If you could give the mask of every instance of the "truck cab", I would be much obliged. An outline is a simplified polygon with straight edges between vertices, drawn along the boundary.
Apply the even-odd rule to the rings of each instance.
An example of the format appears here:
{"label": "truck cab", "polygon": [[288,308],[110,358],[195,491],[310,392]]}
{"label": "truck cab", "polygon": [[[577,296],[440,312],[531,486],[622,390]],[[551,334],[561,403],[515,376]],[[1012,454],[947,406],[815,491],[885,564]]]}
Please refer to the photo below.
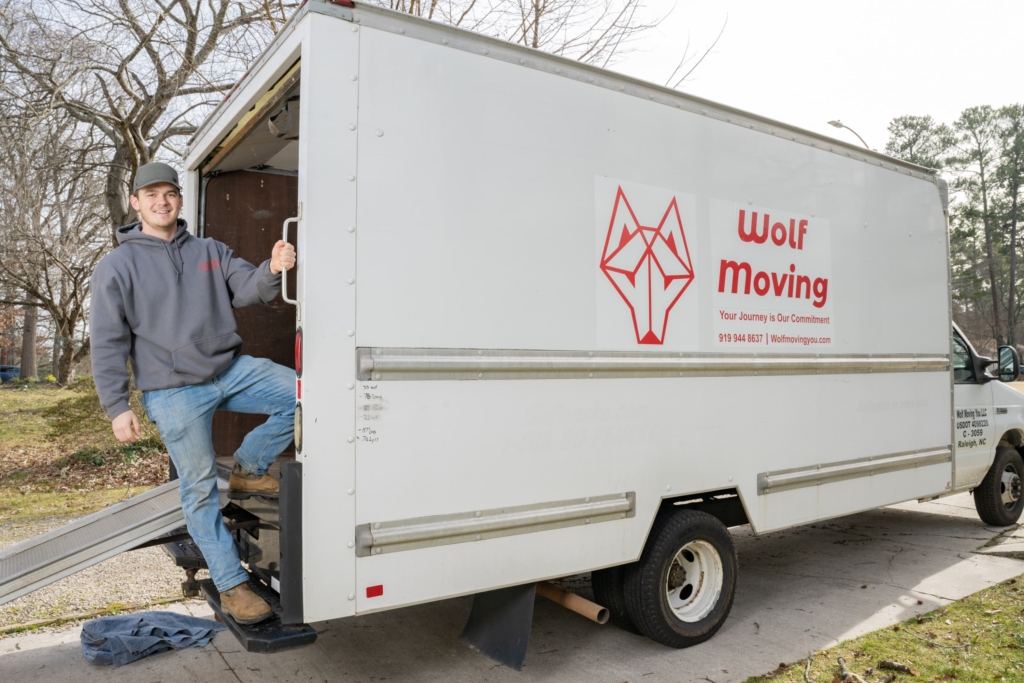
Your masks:
{"label": "truck cab", "polygon": [[1020,450],[1024,441],[1024,394],[1008,385],[1020,379],[1020,358],[1012,346],[1000,346],[996,360],[981,356],[955,324],[952,335],[952,375],[954,400],[953,435],[954,462],[951,487],[955,491],[971,490],[980,517],[987,525],[1006,526],[1016,523],[1024,509],[1024,499],[1021,494],[1021,480],[1024,473]]}

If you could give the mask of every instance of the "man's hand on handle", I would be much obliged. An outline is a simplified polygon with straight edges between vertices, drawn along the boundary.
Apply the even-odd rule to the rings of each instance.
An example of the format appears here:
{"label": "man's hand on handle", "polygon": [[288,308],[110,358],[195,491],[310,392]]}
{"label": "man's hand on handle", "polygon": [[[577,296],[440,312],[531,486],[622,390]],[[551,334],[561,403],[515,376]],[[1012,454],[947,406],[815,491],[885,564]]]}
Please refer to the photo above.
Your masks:
{"label": "man's hand on handle", "polygon": [[141,437],[141,424],[138,418],[131,409],[115,417],[112,423],[113,433],[118,440],[123,443],[130,443],[138,441]]}
{"label": "man's hand on handle", "polygon": [[277,274],[285,270],[293,268],[296,262],[296,254],[294,246],[289,243],[282,240],[278,240],[273,249],[271,258],[270,269],[273,274]]}

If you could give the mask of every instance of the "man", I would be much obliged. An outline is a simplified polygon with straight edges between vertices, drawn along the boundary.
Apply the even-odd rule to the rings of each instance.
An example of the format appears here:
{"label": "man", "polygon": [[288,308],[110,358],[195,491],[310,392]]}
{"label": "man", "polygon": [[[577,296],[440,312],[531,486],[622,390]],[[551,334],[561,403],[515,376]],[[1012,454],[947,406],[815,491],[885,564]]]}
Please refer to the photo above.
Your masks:
{"label": "man", "polygon": [[101,404],[111,418],[113,432],[120,442],[134,442],[141,437],[141,423],[128,404],[129,382],[126,364],[130,358],[136,386],[143,391],[142,404],[159,430],[180,479],[181,498],[188,529],[204,556],[226,612],[241,624],[256,623],[272,615],[272,609],[246,586],[248,577],[221,517],[211,430],[213,415],[217,409],[270,415],[268,421],[248,434],[237,451],[229,483],[229,498],[246,498],[253,494],[276,499],[280,485],[266,470],[294,438],[295,372],[268,360],[239,355],[240,343],[232,308],[270,302],[279,295],[282,271],[295,265],[295,250],[289,243],[278,241],[269,260],[256,267],[237,257],[222,242],[191,236],[179,216],[183,201],[176,171],[166,164],[153,163],[138,168],[130,201],[141,220],[116,230],[119,246],[99,262],[92,279],[90,327],[92,368]]}

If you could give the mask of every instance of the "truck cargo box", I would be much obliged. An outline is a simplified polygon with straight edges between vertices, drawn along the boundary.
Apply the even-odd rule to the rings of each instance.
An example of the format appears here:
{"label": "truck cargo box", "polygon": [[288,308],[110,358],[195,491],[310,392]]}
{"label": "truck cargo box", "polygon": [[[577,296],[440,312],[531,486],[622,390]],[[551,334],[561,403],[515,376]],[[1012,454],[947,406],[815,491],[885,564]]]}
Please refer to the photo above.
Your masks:
{"label": "truck cargo box", "polygon": [[[954,456],[951,318],[945,184],[931,171],[765,118],[545,53],[382,9],[309,0],[192,140],[186,160],[189,223],[198,234],[241,243],[285,238],[297,243],[298,265],[286,290],[295,307],[260,313],[242,333],[256,355],[296,357],[297,431],[290,525],[282,519],[278,575],[283,605],[297,621],[322,621],[614,567],[629,575],[667,522],[683,513],[709,515],[724,527],[748,523],[760,533],[976,486],[987,473],[999,435],[990,424],[985,438]],[[666,598],[682,627],[715,617],[714,606],[732,595],[728,552],[697,545],[669,560]],[[701,572],[721,593],[702,597],[692,577],[672,584],[675,569]],[[618,616],[641,622],[634,604]]]}

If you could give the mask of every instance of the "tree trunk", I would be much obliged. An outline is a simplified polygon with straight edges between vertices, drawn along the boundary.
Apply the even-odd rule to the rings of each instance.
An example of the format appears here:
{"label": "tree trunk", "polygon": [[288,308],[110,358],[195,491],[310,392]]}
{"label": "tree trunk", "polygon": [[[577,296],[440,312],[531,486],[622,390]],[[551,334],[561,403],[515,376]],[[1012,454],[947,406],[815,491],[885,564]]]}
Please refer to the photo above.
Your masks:
{"label": "tree trunk", "polygon": [[65,387],[70,383],[72,372],[75,366],[74,359],[74,345],[66,339],[62,339],[61,350],[57,362],[57,370],[54,374],[57,379],[58,386]]}
{"label": "tree trunk", "polygon": [[108,209],[111,223],[111,238],[113,246],[117,246],[115,232],[118,228],[135,220],[135,213],[128,200],[130,189],[129,181],[133,176],[136,169],[132,160],[132,156],[120,143],[116,148],[105,186],[105,202]]}
{"label": "tree trunk", "polygon": [[70,382],[72,367],[73,348],[69,345],[62,347],[62,351],[58,358],[58,372],[54,374],[57,378],[57,386],[66,387]]}
{"label": "tree trunk", "polygon": [[59,380],[58,369],[58,358],[61,352],[61,344],[62,338],[60,332],[60,327],[58,322],[54,318],[54,333],[51,356],[51,369],[50,374]]}
{"label": "tree trunk", "polygon": [[984,164],[980,164],[980,186],[982,197],[982,217],[985,236],[986,256],[993,307],[993,329],[997,346],[1004,343],[1005,335],[1000,319],[999,307],[1000,308],[992,243],[991,219],[988,201],[986,171]]}
{"label": "tree trunk", "polygon": [[1017,246],[1017,209],[1018,199],[1017,192],[1014,191],[1012,200],[1009,260],[1009,285],[1007,315],[1008,319],[1006,344],[1016,347],[1016,329],[1017,318],[1015,308],[1015,297],[1016,277],[1015,273]]}
{"label": "tree trunk", "polygon": [[55,373],[58,385],[63,387],[69,385],[72,379],[74,371],[79,363],[90,353],[90,345],[88,340],[80,347],[76,350],[72,340],[62,339],[62,349],[58,359],[58,368],[59,372]]}
{"label": "tree trunk", "polygon": [[24,306],[24,320],[23,324],[20,375],[21,379],[37,378],[38,374],[36,351],[36,334],[38,314],[38,306]]}

